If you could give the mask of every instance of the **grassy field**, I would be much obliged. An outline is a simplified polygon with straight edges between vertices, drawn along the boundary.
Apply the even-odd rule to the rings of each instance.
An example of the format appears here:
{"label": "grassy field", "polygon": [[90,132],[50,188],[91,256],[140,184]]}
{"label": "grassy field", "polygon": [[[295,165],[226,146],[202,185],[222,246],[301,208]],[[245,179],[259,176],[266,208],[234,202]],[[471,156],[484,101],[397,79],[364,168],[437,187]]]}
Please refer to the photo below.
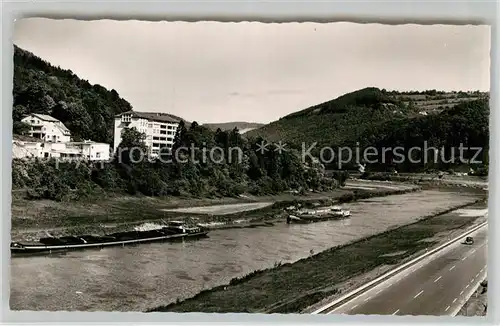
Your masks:
{"label": "grassy field", "polygon": [[189,312],[241,312],[290,313],[297,312],[328,296],[336,293],[340,290],[336,285],[381,266],[397,264],[426,248],[433,246],[448,233],[473,223],[478,217],[459,216],[451,212],[454,208],[412,224],[404,226],[342,246],[333,248],[291,264],[280,265],[268,270],[256,271],[242,278],[234,279],[228,284],[204,291],[189,299],[150,310],[151,311]]}

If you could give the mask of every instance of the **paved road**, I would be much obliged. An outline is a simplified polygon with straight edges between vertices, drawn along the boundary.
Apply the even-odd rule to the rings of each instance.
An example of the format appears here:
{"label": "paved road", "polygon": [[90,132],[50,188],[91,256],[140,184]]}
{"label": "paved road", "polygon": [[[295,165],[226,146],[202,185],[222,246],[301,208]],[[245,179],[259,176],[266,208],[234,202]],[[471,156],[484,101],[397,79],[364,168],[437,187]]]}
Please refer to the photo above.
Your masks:
{"label": "paved road", "polygon": [[473,234],[475,241],[474,245],[465,245],[458,242],[412,267],[378,285],[350,301],[327,313],[345,314],[414,315],[453,315],[457,313],[477,286],[484,278],[486,274],[487,244],[487,226],[480,229]]}

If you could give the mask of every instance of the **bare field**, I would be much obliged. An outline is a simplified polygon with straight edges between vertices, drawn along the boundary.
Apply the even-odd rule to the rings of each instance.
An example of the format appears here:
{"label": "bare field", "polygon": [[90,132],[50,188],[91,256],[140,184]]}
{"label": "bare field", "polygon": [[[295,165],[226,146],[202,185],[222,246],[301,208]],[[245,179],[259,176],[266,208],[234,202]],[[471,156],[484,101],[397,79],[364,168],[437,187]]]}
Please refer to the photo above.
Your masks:
{"label": "bare field", "polygon": [[191,213],[199,214],[218,215],[224,215],[237,213],[252,210],[259,209],[270,206],[274,203],[272,202],[258,202],[254,203],[247,203],[235,204],[219,205],[207,206],[191,207],[171,209],[162,209],[162,211],[170,212]]}

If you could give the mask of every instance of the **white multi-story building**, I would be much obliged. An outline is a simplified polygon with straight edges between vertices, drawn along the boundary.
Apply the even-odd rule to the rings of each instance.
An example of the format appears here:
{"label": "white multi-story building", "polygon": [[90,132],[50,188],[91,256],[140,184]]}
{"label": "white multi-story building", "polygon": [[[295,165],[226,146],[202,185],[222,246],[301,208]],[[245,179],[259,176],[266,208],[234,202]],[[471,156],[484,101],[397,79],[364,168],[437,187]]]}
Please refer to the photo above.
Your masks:
{"label": "white multi-story building", "polygon": [[125,128],[131,128],[135,127],[138,131],[146,135],[145,143],[150,151],[150,155],[154,157],[158,155],[160,148],[166,147],[171,148],[173,144],[178,125],[182,119],[173,115],[165,113],[128,111],[115,116],[114,131],[114,151],[117,149],[122,140],[122,133]]}
{"label": "white multi-story building", "polygon": [[37,114],[33,113],[22,119],[21,121],[31,126],[31,128],[29,132],[29,136],[39,139],[46,142],[60,143],[61,142],[69,142],[71,139],[71,134],[67,127],[60,121],[48,115],[41,114]]}

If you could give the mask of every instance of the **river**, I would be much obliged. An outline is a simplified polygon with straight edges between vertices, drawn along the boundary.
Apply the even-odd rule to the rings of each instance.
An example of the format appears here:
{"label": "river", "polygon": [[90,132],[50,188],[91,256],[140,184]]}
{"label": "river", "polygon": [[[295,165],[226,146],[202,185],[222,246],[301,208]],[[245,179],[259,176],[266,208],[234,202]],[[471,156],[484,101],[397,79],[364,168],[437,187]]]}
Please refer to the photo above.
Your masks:
{"label": "river", "polygon": [[211,231],[208,238],[180,243],[155,243],[129,247],[119,247],[80,251],[44,256],[16,257],[11,260],[11,290],[10,305],[12,310],[69,310],[92,311],[141,311],[193,295],[204,289],[227,283],[233,278],[247,274],[254,270],[272,267],[277,262],[292,262],[332,247],[400,225],[409,223],[419,218],[463,203],[477,197],[472,194],[432,190],[370,199],[342,205],[352,213],[351,219],[340,221],[330,221],[301,225],[289,225],[282,223],[269,227],[217,230]]}

